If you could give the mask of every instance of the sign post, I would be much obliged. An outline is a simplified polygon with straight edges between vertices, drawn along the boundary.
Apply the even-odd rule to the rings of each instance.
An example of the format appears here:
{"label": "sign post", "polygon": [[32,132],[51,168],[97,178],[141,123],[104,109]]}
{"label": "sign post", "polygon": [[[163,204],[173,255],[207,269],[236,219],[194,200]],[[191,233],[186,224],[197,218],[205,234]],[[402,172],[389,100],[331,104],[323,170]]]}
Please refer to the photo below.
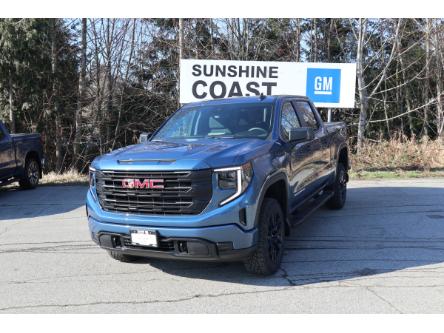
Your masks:
{"label": "sign post", "polygon": [[328,109],[327,122],[331,122],[332,120],[332,109],[330,108]]}
{"label": "sign post", "polygon": [[[222,60],[205,60],[181,59],[180,68],[180,103],[194,102],[211,99],[246,96],[273,95],[299,95],[308,96],[317,107],[334,108],[355,108],[356,63],[309,63],[287,62],[240,61]],[[331,111],[328,112],[331,118]]]}

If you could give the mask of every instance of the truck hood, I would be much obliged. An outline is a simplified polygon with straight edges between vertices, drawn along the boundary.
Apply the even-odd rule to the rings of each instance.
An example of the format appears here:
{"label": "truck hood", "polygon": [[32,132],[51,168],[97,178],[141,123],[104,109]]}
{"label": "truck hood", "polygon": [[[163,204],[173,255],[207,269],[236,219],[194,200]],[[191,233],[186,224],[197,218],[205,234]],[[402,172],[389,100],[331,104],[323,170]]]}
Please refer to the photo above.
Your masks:
{"label": "truck hood", "polygon": [[93,167],[102,170],[144,170],[148,169],[153,171],[160,170],[191,170],[196,169],[219,168],[238,165],[245,163],[266,151],[272,145],[271,141],[256,139],[232,139],[212,138],[214,139],[157,141],[151,141],[122,148],[101,156],[95,159],[92,164]]}

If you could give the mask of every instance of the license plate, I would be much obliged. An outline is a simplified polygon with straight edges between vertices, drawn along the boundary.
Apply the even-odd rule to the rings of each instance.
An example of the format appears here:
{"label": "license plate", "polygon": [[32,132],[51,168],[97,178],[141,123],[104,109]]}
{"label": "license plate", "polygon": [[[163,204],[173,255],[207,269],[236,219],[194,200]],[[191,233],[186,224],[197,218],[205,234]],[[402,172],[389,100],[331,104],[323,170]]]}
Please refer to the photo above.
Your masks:
{"label": "license plate", "polygon": [[134,245],[157,247],[158,245],[157,239],[157,235],[156,231],[152,230],[131,230],[131,243]]}

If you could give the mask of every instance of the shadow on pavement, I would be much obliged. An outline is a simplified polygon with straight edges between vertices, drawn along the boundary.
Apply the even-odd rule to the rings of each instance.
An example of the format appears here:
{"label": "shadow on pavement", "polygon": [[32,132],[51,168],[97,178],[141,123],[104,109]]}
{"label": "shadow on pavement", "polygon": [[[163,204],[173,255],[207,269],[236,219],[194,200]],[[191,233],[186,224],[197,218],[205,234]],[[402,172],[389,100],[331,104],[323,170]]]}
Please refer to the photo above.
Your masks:
{"label": "shadow on pavement", "polygon": [[10,187],[0,188],[0,224],[2,220],[10,220],[31,218],[47,216],[66,213],[76,209],[84,205],[88,186],[75,185],[73,186],[40,186],[32,190],[22,190],[17,187]]}
{"label": "shadow on pavement", "polygon": [[151,265],[169,274],[195,279],[201,279],[266,286],[277,286],[302,285],[330,281],[338,281],[356,277],[369,276],[418,267],[444,262],[444,188],[434,187],[368,187],[366,188],[350,188],[348,192],[348,202],[342,211],[332,211],[324,208],[318,211],[304,223],[293,228],[291,236],[287,238],[285,251],[281,270],[271,277],[259,277],[246,273],[241,263],[206,263],[167,261],[143,259],[138,263]]}
{"label": "shadow on pavement", "polygon": [[[343,210],[333,211],[326,209],[319,210],[303,224],[293,228],[291,236],[287,237],[282,269],[272,277],[259,277],[246,273],[241,263],[206,263],[141,259],[138,264],[148,264],[172,275],[196,279],[200,279],[265,286],[305,285],[325,281],[338,281],[363,276],[374,276],[379,274],[407,269],[424,269],[425,266],[444,262],[444,184],[436,182],[429,187],[412,187],[406,182],[406,187],[369,187],[349,188],[347,203]],[[42,186],[34,190],[26,191],[10,188],[0,189],[0,224],[6,220],[23,219],[34,217],[48,216],[69,212],[83,206],[87,190],[87,186]]]}

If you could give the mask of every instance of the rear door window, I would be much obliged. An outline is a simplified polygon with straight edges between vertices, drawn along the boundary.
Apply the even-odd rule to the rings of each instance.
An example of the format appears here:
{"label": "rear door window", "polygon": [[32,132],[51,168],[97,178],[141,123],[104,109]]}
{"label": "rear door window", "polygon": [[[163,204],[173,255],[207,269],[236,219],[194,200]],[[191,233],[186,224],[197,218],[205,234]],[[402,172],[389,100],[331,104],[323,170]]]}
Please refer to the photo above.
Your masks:
{"label": "rear door window", "polygon": [[291,103],[287,102],[283,105],[281,115],[281,137],[286,141],[290,140],[289,139],[289,134],[291,129],[299,128],[301,127],[300,122],[294,109]]}
{"label": "rear door window", "polygon": [[298,101],[296,102],[295,103],[296,109],[297,111],[301,116],[306,125],[306,126],[311,127],[314,129],[318,129],[319,128],[319,124],[313,111],[309,103],[304,101]]}

